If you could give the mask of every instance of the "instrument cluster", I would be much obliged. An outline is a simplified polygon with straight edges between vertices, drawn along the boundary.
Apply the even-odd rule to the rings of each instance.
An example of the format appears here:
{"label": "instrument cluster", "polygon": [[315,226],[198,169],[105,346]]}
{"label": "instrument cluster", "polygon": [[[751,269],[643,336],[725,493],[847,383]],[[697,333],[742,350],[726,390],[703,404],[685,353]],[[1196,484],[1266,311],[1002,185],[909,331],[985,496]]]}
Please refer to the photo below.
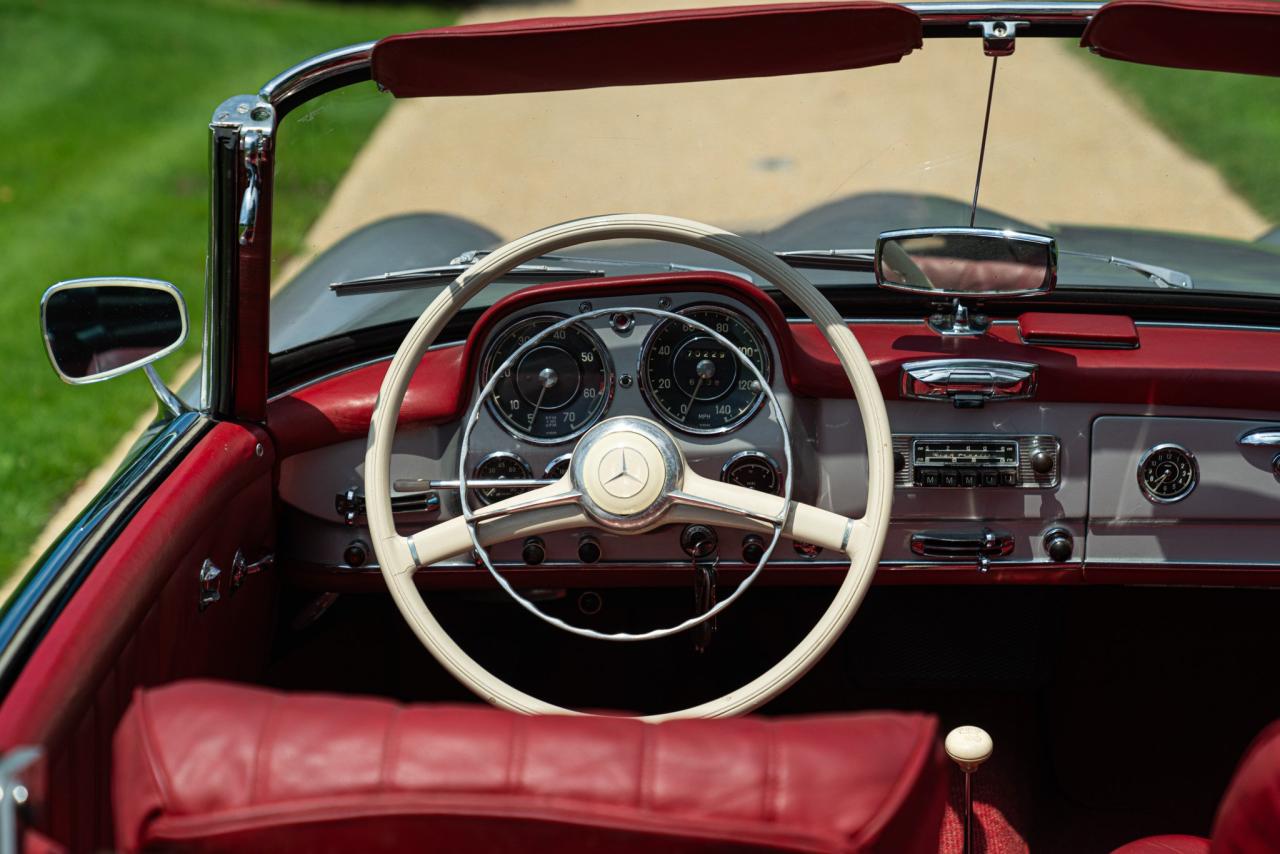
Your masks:
{"label": "instrument cluster", "polygon": [[[491,451],[471,464],[478,500],[487,504],[564,475],[574,441],[597,422],[617,414],[639,414],[659,420],[676,435],[705,448],[710,443],[723,443],[724,451],[716,460],[722,479],[754,489],[778,493],[783,472],[772,454],[756,447],[758,430],[738,436],[761,410],[766,396],[760,380],[772,381],[775,360],[771,343],[756,320],[741,308],[693,294],[687,303],[672,308],[670,298],[653,298],[660,311],[654,314],[638,305],[570,323],[574,307],[551,303],[513,318],[491,335],[482,352],[477,388],[493,385],[483,404],[495,424],[517,441],[514,447]],[[495,483],[503,479],[520,483],[509,488]],[[776,426],[769,424],[768,431],[778,437]]]}

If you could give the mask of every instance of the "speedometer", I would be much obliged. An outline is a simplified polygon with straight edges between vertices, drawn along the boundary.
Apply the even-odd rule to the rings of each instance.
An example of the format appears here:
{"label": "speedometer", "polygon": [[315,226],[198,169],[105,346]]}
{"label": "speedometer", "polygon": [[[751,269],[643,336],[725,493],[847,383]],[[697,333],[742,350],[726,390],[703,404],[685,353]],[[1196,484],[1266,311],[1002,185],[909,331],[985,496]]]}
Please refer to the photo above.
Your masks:
{"label": "speedometer", "polygon": [[[697,434],[721,433],[740,425],[756,411],[764,395],[760,383],[731,350],[701,330],[675,319],[668,319],[657,326],[646,341],[641,358],[641,387],[652,408],[667,422],[678,429]],[[737,313],[721,307],[699,306],[683,310],[681,314],[712,329],[730,342],[769,380],[769,354],[760,333],[752,323]]]}
{"label": "speedometer", "polygon": [[[581,434],[597,420],[606,408],[613,387],[613,375],[604,346],[590,330],[579,324],[573,324],[551,334],[522,355],[501,373],[488,400],[489,409],[505,427],[529,441],[547,444],[563,441]],[[563,318],[552,315],[539,315],[521,319],[504,330],[491,345],[484,361],[483,382],[487,381],[508,358],[536,335]]]}

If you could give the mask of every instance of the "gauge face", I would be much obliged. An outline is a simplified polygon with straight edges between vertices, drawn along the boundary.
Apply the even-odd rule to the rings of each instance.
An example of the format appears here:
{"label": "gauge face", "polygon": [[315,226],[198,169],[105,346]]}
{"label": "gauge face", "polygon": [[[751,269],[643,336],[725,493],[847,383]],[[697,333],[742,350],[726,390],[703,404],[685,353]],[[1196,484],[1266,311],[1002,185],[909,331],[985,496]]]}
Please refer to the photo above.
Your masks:
{"label": "gauge face", "polygon": [[[668,424],[690,433],[707,434],[724,432],[742,423],[754,413],[764,396],[758,382],[731,350],[703,332],[677,320],[668,319],[657,326],[646,341],[641,360],[642,389],[651,406]],[[718,307],[694,307],[680,313],[712,329],[733,343],[768,380],[769,376],[769,359],[762,337],[751,323],[736,313]]]}
{"label": "gauge face", "polygon": [[[478,480],[513,480],[530,479],[532,475],[529,465],[519,456],[506,452],[495,452],[482,459],[474,468],[471,477]],[[473,490],[483,504],[488,504],[514,496],[524,491],[518,488],[495,487],[479,488]]]}
{"label": "gauge face", "polygon": [[564,476],[568,472],[571,459],[571,454],[563,454],[550,461],[544,470],[544,479],[558,479]]}
{"label": "gauge face", "polygon": [[1143,455],[1138,468],[1138,481],[1144,496],[1153,503],[1172,503],[1187,497],[1195,488],[1198,482],[1198,466],[1194,457],[1189,451],[1177,445],[1166,444],[1153,447]]}
{"label": "gauge face", "polygon": [[[612,390],[613,377],[605,350],[594,334],[584,327],[574,324],[551,335],[525,353],[498,378],[488,402],[491,410],[503,425],[521,437],[537,443],[555,443],[577,436],[593,424],[605,410]],[[537,334],[562,318],[542,315],[522,319],[504,330],[490,347],[484,362],[483,381],[487,382],[492,375],[513,353]]]}
{"label": "gauge face", "polygon": [[780,478],[778,467],[771,458],[761,452],[745,451],[734,455],[724,466],[721,473],[722,481],[756,491],[772,494],[779,494]]}

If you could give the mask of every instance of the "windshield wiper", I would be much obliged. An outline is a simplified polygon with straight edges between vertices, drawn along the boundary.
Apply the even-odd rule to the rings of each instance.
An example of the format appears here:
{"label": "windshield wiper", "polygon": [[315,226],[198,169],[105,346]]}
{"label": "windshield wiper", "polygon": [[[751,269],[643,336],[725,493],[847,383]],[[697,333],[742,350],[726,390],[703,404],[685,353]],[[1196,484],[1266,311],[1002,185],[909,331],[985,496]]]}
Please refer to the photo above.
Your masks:
{"label": "windshield wiper", "polygon": [[1143,262],[1112,256],[1068,250],[1059,250],[1060,254],[1096,260],[1136,272],[1146,277],[1154,284],[1162,288],[1193,289],[1193,281],[1190,275],[1180,271]]}
{"label": "windshield wiper", "polygon": [[[668,262],[578,257],[574,256],[546,255],[540,259],[560,263],[556,264],[525,264],[517,266],[503,276],[503,280],[552,281],[605,277],[608,271],[600,268],[609,266],[678,272],[712,272],[728,274],[752,282],[752,277],[744,272]],[[392,292],[436,285],[453,280],[481,259],[490,254],[492,250],[468,250],[444,265],[393,271],[382,274],[331,283],[328,288],[339,296]]]}
{"label": "windshield wiper", "polygon": [[[455,262],[450,264],[388,272],[383,274],[331,283],[329,287],[338,297],[365,294],[392,292],[439,284],[452,281],[469,268],[474,262],[460,263]],[[516,267],[502,277],[509,280],[552,281],[602,277],[606,275],[604,270],[561,266],[524,264]]]}
{"label": "windshield wiper", "polygon": [[800,269],[819,269],[866,272],[874,272],[874,249],[822,249],[820,250],[792,250],[775,252],[776,257],[792,267]]}

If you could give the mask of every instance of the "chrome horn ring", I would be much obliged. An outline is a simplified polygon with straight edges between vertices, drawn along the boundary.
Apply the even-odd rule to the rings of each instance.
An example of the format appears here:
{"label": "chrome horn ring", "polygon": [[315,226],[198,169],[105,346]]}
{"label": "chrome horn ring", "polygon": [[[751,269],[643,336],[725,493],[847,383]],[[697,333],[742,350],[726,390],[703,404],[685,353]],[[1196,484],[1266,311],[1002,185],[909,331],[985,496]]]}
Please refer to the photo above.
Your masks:
{"label": "chrome horn ring", "polygon": [[[579,440],[571,458],[569,479],[575,489],[536,503],[543,507],[549,502],[577,502],[602,529],[626,533],[638,533],[660,523],[667,510],[680,499],[680,479],[685,463],[673,437],[655,421],[633,416],[603,420],[587,430]],[[730,595],[705,612],[672,626],[639,633],[607,633],[573,625],[540,609],[530,600],[520,595],[505,577],[498,572],[478,534],[476,524],[483,511],[473,511],[468,500],[467,467],[471,435],[484,402],[492,393],[500,376],[546,338],[571,325],[621,311],[677,320],[708,336],[732,352],[759,383],[782,437],[785,468],[782,514],[791,503],[793,479],[793,457],[790,431],[781,407],[764,375],[729,339],[699,321],[674,312],[648,307],[612,307],[580,313],[556,322],[531,337],[493,370],[468,411],[460,444],[458,485],[462,513],[475,554],[494,580],[520,607],[552,626],[583,637],[620,642],[652,640],[677,634],[710,620],[734,603],[752,584],[771,558],[782,532],[783,514],[772,519],[772,537],[755,567]],[[588,453],[578,454],[613,430],[628,430],[646,436],[662,459],[663,479],[661,491],[638,512],[614,513],[590,492],[596,475],[584,471]],[[508,511],[515,513],[533,506],[514,505]]]}

